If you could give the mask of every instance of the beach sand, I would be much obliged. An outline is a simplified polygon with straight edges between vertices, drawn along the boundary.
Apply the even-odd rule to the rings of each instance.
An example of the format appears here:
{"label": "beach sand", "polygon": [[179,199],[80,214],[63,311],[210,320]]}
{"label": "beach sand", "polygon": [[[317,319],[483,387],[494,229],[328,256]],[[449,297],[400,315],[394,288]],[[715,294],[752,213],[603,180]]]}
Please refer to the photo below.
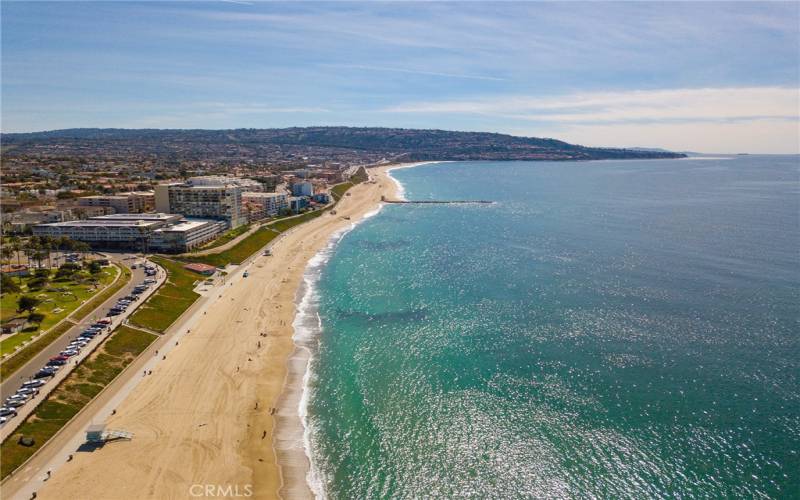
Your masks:
{"label": "beach sand", "polygon": [[[249,496],[256,498],[276,498],[280,489],[285,499],[312,496],[304,481],[308,463],[302,451],[302,426],[297,434],[297,411],[305,360],[298,356],[292,340],[296,293],[308,261],[327,244],[331,236],[376,209],[382,196],[395,197],[396,185],[386,174],[387,167],[369,170],[376,183],[364,183],[353,187],[336,208],[337,215],[324,215],[283,235],[272,247],[272,257],[258,256],[249,266],[249,278],[231,277],[231,285],[210,305],[201,320],[161,364],[130,393],[107,425],[135,433],[132,441],[111,443],[92,452],[77,452],[74,459],[59,469],[38,493],[38,498],[158,499],[202,497]],[[277,454],[272,444],[274,419],[281,419]],[[278,456],[286,473],[282,474]]]}

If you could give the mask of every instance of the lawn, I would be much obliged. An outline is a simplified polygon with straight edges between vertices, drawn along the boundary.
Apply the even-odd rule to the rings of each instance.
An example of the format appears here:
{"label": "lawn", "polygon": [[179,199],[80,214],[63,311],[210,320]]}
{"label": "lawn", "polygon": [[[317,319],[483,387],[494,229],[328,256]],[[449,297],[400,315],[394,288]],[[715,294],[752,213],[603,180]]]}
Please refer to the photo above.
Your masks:
{"label": "lawn", "polygon": [[73,326],[75,324],[67,320],[61,323],[23,348],[12,357],[4,361],[0,365],[0,378],[5,379],[11,375],[26,363]]}
{"label": "lawn", "polygon": [[[121,372],[128,365],[156,339],[154,335],[121,325],[90,357],[77,367],[25,421],[21,426],[0,445],[0,454],[3,458],[0,468],[0,476],[5,477],[24,463]],[[34,445],[29,447],[17,444],[21,436],[34,438]]]}
{"label": "lawn", "polygon": [[183,263],[160,257],[154,257],[150,259],[166,269],[168,273],[167,282],[136,311],[129,319],[132,324],[158,331],[163,332],[187,309],[195,302],[199,295],[193,291],[193,286],[196,281],[203,279],[200,275],[184,269]]}
{"label": "lawn", "polygon": [[338,184],[331,188],[331,193],[334,200],[338,202],[347,190],[354,185],[352,182],[346,182],[344,183]]}
{"label": "lawn", "polygon": [[184,260],[192,262],[199,262],[219,267],[224,267],[229,264],[238,264],[267,244],[278,235],[275,231],[270,228],[274,226],[269,225],[260,228],[249,236],[238,243],[231,248],[219,253],[197,256],[184,257]]}
{"label": "lawn", "polygon": [[229,242],[248,231],[251,227],[250,223],[227,231],[212,241],[199,248],[204,250],[221,246]]}
{"label": "lawn", "polygon": [[[15,293],[3,293],[0,299],[0,322],[5,322],[19,316],[25,316],[17,312],[17,302],[21,295],[28,295],[38,298],[42,302],[35,308],[36,312],[45,314],[45,318],[40,325],[29,326],[24,330],[0,342],[0,354],[5,354],[13,352],[17,346],[31,339],[43,331],[48,330],[70,314],[114,280],[118,270],[117,266],[104,268],[98,275],[92,276],[84,272],[79,272],[76,279],[52,279],[47,286],[39,290],[29,290],[27,285],[33,277],[22,277],[21,292]],[[15,283],[19,279],[14,277]],[[90,307],[84,314],[92,309]]]}

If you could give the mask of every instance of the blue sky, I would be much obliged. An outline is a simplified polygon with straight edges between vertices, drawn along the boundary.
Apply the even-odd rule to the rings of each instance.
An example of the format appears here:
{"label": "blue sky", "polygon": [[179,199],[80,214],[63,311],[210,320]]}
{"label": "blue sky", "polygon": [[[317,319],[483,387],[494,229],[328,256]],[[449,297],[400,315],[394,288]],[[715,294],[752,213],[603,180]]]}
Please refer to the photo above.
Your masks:
{"label": "blue sky", "polygon": [[259,3],[236,0],[212,2],[2,2],[2,131],[7,132],[79,127],[227,128],[320,125],[382,126],[492,131],[556,138],[589,145],[661,147],[708,152],[799,152],[800,3],[519,3],[323,2]]}

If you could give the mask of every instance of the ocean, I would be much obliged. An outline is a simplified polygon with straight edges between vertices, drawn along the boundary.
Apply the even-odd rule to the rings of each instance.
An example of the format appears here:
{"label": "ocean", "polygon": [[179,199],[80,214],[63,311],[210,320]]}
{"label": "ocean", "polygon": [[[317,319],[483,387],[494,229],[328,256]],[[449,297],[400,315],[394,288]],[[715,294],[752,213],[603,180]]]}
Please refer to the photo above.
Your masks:
{"label": "ocean", "polygon": [[308,269],[296,335],[312,350],[302,409],[312,470],[309,480],[317,496],[338,499],[419,498],[800,498],[800,159],[796,156],[749,156],[676,160],[567,162],[451,162],[392,171],[410,200],[489,199],[492,205],[388,205],[349,232],[338,234]]}

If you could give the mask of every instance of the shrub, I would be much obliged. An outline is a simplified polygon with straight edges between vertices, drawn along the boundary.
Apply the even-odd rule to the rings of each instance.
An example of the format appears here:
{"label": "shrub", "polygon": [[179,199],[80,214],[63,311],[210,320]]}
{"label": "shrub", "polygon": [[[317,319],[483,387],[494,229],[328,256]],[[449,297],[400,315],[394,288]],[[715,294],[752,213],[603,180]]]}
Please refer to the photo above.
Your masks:
{"label": "shrub", "polygon": [[46,316],[45,314],[37,312],[31,312],[28,316],[28,320],[33,323],[40,324],[43,322]]}
{"label": "shrub", "polygon": [[39,290],[45,287],[48,283],[48,279],[39,277],[32,279],[28,282],[28,288],[31,290]]}
{"label": "shrub", "polygon": [[40,302],[40,300],[34,297],[26,295],[22,295],[18,300],[18,311],[22,312],[25,311],[32,311]]}

